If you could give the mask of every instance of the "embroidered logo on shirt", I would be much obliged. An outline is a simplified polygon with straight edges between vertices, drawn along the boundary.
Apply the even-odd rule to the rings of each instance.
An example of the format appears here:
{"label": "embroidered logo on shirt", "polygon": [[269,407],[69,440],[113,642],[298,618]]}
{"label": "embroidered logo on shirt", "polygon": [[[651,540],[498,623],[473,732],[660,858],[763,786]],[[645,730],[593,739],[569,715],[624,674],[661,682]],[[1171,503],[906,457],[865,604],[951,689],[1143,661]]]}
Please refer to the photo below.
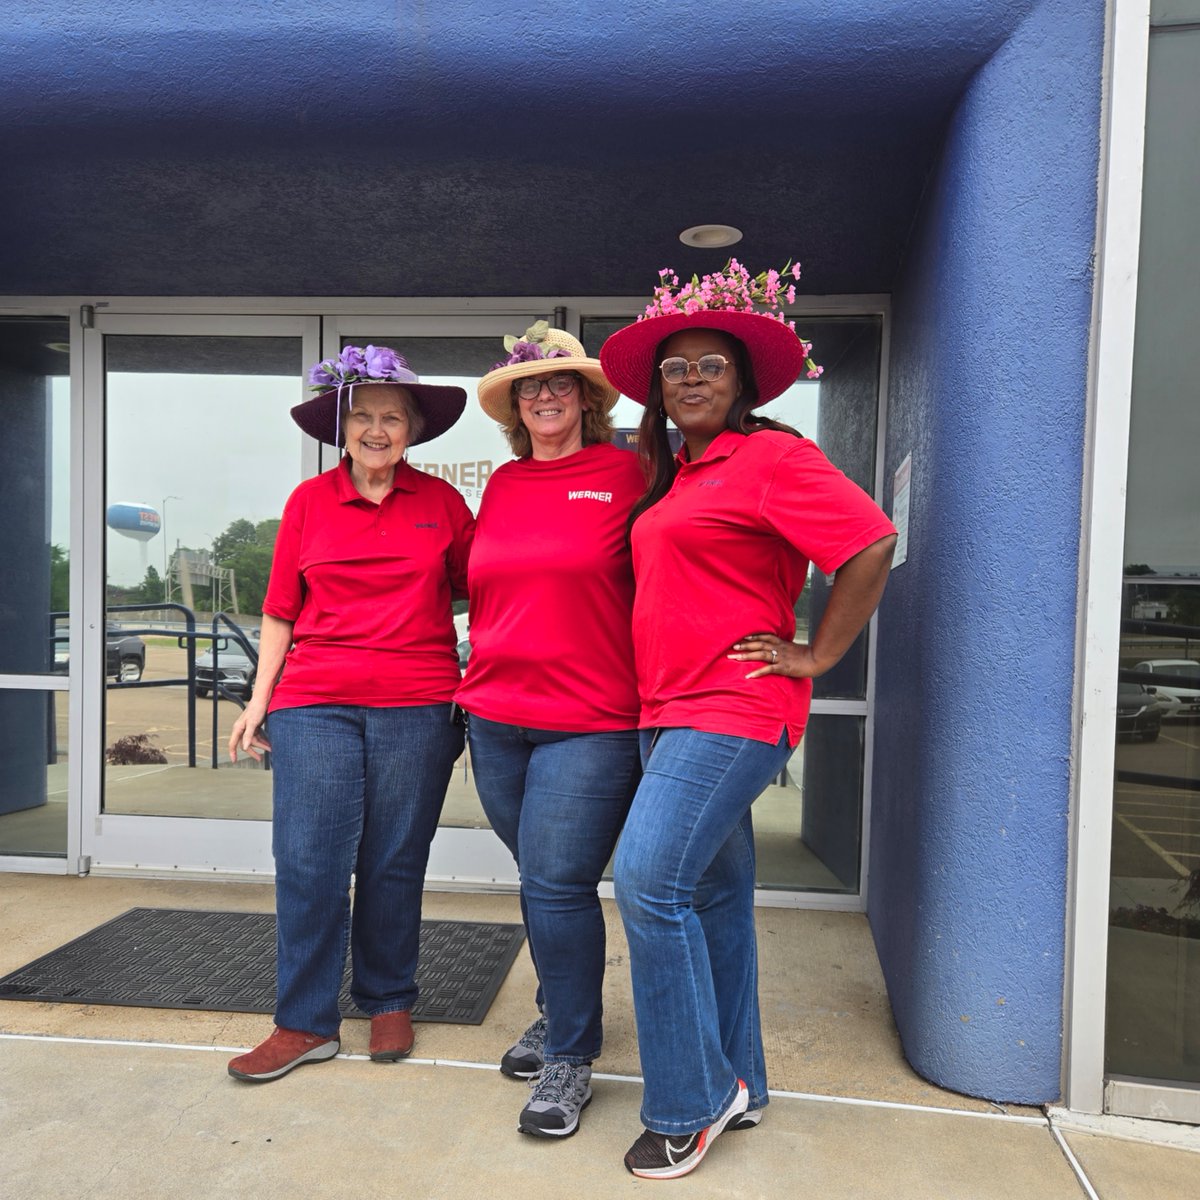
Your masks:
{"label": "embroidered logo on shirt", "polygon": [[713,480],[702,480],[698,482],[697,487],[722,487],[725,481],[721,479],[715,479]]}
{"label": "embroidered logo on shirt", "polygon": [[419,529],[435,529],[439,528],[439,523],[435,521],[430,522],[416,522],[413,527]]}
{"label": "embroidered logo on shirt", "polygon": [[587,499],[608,503],[612,503],[613,495],[611,492],[602,492],[590,490],[568,490],[568,500]]}

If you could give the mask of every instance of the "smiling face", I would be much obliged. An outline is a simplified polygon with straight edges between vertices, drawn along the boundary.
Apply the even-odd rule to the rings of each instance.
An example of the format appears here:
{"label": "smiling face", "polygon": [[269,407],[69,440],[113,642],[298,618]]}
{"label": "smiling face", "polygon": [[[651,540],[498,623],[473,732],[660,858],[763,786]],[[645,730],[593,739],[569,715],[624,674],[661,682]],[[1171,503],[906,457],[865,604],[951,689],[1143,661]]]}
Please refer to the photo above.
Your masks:
{"label": "smiling face", "polygon": [[742,389],[736,364],[736,343],[732,337],[720,331],[705,329],[686,329],[669,337],[659,349],[655,369],[667,358],[680,357],[694,364],[707,354],[723,355],[729,361],[722,376],[714,381],[703,380],[694,365],[690,366],[682,383],[661,382],[663,405],[666,413],[683,435],[688,446],[689,457],[694,461],[726,427],[726,416]]}
{"label": "smiling face", "polygon": [[[538,394],[532,399],[517,395],[516,401],[522,424],[529,433],[535,458],[553,457],[582,447],[582,432],[583,414],[588,406],[583,396],[581,379],[568,372],[558,375],[535,377],[541,385]],[[552,378],[566,378],[572,380],[572,387],[563,395],[554,394],[546,382]]]}
{"label": "smiling face", "polygon": [[409,393],[400,386],[374,386],[355,388],[350,410],[343,422],[345,433],[345,449],[355,465],[372,473],[394,468],[402,459],[410,438],[410,419],[407,405],[414,403]]}

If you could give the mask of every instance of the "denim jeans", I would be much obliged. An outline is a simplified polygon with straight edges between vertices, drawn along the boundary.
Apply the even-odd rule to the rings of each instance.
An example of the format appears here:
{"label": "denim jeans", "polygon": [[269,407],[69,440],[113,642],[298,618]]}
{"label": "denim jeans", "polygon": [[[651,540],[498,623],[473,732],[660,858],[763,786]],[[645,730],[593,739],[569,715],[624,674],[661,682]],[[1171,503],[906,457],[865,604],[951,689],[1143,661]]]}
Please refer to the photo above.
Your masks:
{"label": "denim jeans", "polygon": [[676,1136],[706,1128],[732,1100],[739,1077],[748,1085],[750,1108],[762,1108],[768,1101],[758,1004],[754,901],[755,857],[750,806],[791,754],[785,733],[778,745],[684,728],[642,730],[643,777],[629,813],[615,861],[615,893],[629,942],[634,1002],[644,1085],[642,1120],[647,1129]]}
{"label": "denim jeans", "polygon": [[[329,1037],[339,1028],[338,998],[348,940],[352,955],[352,996],[359,1009],[370,1016],[411,1009],[418,995],[415,982],[424,874],[451,772],[463,745],[463,729],[450,721],[451,706],[447,703],[409,707],[307,706],[276,710],[269,715],[269,734],[273,750],[273,848],[276,869],[277,973],[276,1025]],[[352,913],[348,886],[355,875],[355,895]]]}
{"label": "denim jeans", "polygon": [[495,832],[513,855],[520,871],[522,908],[539,985],[537,1003],[548,1021],[544,1057],[547,1062],[591,1063],[602,1047],[602,987],[606,953],[605,922],[596,889],[615,845],[640,774],[637,730],[585,734],[522,728],[470,716],[469,723],[471,758],[480,800]]}

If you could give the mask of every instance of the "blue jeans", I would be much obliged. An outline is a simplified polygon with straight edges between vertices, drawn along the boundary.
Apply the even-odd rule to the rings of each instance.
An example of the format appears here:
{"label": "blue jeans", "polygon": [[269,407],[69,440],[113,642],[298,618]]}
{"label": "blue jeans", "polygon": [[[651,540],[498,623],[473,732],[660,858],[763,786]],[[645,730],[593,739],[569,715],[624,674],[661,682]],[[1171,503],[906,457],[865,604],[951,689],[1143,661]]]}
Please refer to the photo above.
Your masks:
{"label": "blue jeans", "polygon": [[[348,941],[352,952],[352,996],[359,1009],[370,1016],[411,1009],[418,995],[415,982],[424,874],[452,769],[463,747],[463,730],[450,720],[450,703],[408,707],[306,706],[273,711],[268,721],[273,754],[273,848],[276,870],[277,950],[276,1025],[330,1037],[340,1028],[338,998]],[[352,914],[348,889],[354,872],[355,897]]]}
{"label": "blue jeans", "polygon": [[548,1022],[544,1057],[547,1062],[591,1063],[602,1047],[602,987],[606,953],[605,922],[596,889],[615,845],[639,777],[638,733],[632,730],[586,734],[530,729],[494,722],[472,715],[468,721],[471,756],[479,796],[493,829],[513,855],[520,871],[522,909],[539,986],[537,1001]]}
{"label": "blue jeans", "polygon": [[649,1130],[676,1136],[708,1127],[733,1098],[739,1077],[748,1085],[750,1108],[762,1108],[768,1100],[758,1003],[754,907],[755,856],[750,806],[790,756],[785,732],[778,745],[684,728],[642,730],[643,777],[629,813],[615,861],[615,893],[628,938],[644,1089],[641,1120]]}

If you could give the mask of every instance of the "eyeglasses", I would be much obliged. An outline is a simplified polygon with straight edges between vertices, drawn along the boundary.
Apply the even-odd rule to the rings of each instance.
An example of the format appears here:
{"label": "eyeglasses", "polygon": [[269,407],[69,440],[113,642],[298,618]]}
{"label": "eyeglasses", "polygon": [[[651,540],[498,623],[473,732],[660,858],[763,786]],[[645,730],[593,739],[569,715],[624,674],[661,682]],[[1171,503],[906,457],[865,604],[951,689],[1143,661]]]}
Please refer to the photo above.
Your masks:
{"label": "eyeglasses", "polygon": [[680,383],[687,378],[691,367],[695,366],[701,379],[710,382],[720,379],[724,374],[730,362],[725,356],[717,354],[708,354],[693,362],[681,357],[666,358],[659,366],[665,381],[675,384]]}
{"label": "eyeglasses", "polygon": [[526,400],[536,399],[540,394],[544,384],[554,396],[563,397],[571,392],[578,381],[577,376],[569,374],[558,374],[547,378],[537,377],[526,377],[519,380],[514,385],[517,396]]}

